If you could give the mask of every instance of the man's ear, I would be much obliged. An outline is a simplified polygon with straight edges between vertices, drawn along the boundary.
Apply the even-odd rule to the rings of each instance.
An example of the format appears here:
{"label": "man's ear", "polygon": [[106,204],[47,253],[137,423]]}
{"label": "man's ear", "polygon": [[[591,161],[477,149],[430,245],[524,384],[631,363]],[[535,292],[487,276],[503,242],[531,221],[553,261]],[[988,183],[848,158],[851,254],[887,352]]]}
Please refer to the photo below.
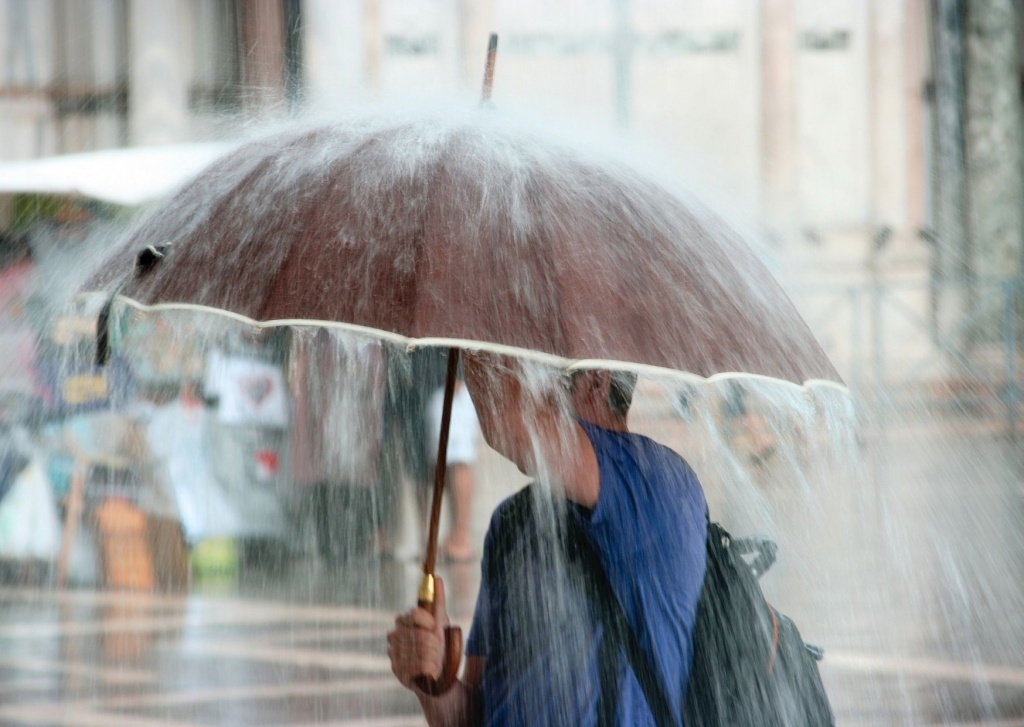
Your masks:
{"label": "man's ear", "polygon": [[613,392],[614,388],[614,374],[610,371],[601,371],[600,376],[602,385],[601,389],[602,403],[611,409],[615,409]]}

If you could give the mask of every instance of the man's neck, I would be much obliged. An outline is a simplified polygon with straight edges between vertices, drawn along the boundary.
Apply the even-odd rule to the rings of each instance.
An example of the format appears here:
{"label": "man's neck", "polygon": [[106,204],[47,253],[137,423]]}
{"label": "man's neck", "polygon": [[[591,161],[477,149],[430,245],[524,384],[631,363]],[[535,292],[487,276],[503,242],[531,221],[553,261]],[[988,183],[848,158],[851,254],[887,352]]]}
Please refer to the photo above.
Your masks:
{"label": "man's neck", "polygon": [[578,412],[579,418],[588,423],[610,431],[628,431],[627,422],[625,417],[618,416],[608,412],[599,412],[589,411],[587,412]]}

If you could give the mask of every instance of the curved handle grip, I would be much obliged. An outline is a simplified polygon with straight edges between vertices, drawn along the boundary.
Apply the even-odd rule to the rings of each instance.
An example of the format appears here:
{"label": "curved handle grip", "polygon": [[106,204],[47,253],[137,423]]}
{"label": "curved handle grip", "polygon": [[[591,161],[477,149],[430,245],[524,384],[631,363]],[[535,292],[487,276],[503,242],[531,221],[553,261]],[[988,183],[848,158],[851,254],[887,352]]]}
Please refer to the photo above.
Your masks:
{"label": "curved handle grip", "polygon": [[424,675],[414,678],[415,686],[429,696],[438,696],[448,691],[457,679],[461,659],[463,644],[462,629],[456,626],[445,627],[445,651],[444,662],[441,674],[437,679]]}

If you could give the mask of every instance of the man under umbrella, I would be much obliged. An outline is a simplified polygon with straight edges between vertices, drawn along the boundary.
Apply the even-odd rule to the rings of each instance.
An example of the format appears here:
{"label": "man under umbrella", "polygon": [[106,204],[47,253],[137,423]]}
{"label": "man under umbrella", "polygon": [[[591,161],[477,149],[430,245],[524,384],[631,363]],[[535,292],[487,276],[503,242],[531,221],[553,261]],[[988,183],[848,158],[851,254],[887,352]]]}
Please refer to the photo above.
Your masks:
{"label": "man under umbrella", "polygon": [[[625,163],[493,114],[376,117],[261,138],[215,164],[132,231],[85,286],[108,299],[97,325],[97,359],[109,354],[108,314],[126,304],[145,311],[175,309],[223,313],[255,327],[320,326],[409,348],[429,346],[511,352],[565,370],[587,368],[584,362],[613,361],[691,380],[746,376],[788,384],[778,405],[802,410],[820,403],[842,423],[851,419],[850,393],[798,312],[737,231],[698,202]],[[538,720],[532,710],[545,709],[552,724],[591,723],[598,697],[611,693],[628,722],[648,720],[631,671],[618,657],[617,689],[596,688],[594,646],[606,642],[557,556],[557,525],[576,526],[593,545],[649,657],[656,660],[665,695],[685,687],[693,609],[702,573],[692,562],[704,546],[702,495],[691,471],[663,449],[624,431],[624,411],[609,410],[612,374],[581,374],[573,384],[539,397],[520,387],[512,369],[489,378],[478,371],[469,389],[480,411],[485,439],[540,481],[527,492],[522,538],[501,538],[505,513],[519,514],[521,497],[498,512],[484,558],[484,594],[470,641],[467,683],[479,685],[484,717],[493,723]],[[428,636],[446,617],[418,626],[430,608],[407,615],[391,639],[396,672],[425,693],[448,695],[424,704],[440,716],[466,687],[446,691],[459,667],[447,659],[441,680],[412,679],[416,659],[439,645]],[[420,602],[435,603],[434,570],[441,497],[433,499]],[[435,471],[435,494],[444,491],[443,466]],[[501,557],[505,545],[516,548],[523,557]],[[460,639],[455,628],[445,631],[446,644]]]}
{"label": "man under umbrella", "polygon": [[533,486],[504,502],[494,515],[485,545],[481,590],[468,643],[463,678],[440,696],[429,696],[415,685],[418,675],[440,676],[445,655],[443,627],[447,625],[443,585],[438,588],[434,615],[419,607],[399,616],[388,638],[392,669],[401,682],[418,695],[429,724],[598,724],[613,715],[616,724],[655,724],[655,719],[634,673],[615,647],[612,688],[601,672],[602,626],[592,617],[586,594],[558,560],[556,543],[545,525],[545,511],[559,518],[574,518],[596,552],[630,624],[655,666],[663,693],[684,695],[688,683],[694,621],[705,567],[706,508],[703,490],[693,470],[672,451],[627,429],[627,414],[636,380],[636,375],[599,370],[574,373],[567,387],[568,407],[556,387],[539,393],[526,387],[517,362],[492,356],[466,356],[466,382],[477,405],[483,434],[493,448],[548,487]]}

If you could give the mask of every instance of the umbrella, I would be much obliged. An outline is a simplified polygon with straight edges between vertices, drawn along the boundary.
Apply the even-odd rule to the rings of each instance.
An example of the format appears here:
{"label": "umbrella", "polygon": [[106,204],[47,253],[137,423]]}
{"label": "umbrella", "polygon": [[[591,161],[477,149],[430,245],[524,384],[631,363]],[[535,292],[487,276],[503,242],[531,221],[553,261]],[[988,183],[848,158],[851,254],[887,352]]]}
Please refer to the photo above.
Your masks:
{"label": "umbrella", "polygon": [[117,295],[141,307],[214,309],[253,324],[323,323],[433,344],[486,344],[505,351],[536,352],[563,366],[591,359],[644,365],[706,377],[730,371],[765,376],[801,385],[813,380],[842,381],[779,285],[735,231],[709,212],[636,171],[520,129],[489,111],[456,115],[388,116],[278,134],[245,146],[217,162],[130,232],[89,283],[94,291],[124,282]]}
{"label": "umbrella", "polygon": [[[280,132],[244,146],[215,163],[131,231],[89,284],[140,310],[215,310],[257,327],[314,324],[360,332],[407,345],[491,350],[547,362],[562,368],[629,368],[703,378],[741,374],[780,380],[798,387],[843,385],[834,368],[778,284],[734,229],[694,200],[616,158],[597,154],[491,111],[388,114]],[[449,356],[449,381],[455,374],[457,353]],[[426,573],[432,573],[433,534]],[[420,597],[433,600],[427,586]]]}

